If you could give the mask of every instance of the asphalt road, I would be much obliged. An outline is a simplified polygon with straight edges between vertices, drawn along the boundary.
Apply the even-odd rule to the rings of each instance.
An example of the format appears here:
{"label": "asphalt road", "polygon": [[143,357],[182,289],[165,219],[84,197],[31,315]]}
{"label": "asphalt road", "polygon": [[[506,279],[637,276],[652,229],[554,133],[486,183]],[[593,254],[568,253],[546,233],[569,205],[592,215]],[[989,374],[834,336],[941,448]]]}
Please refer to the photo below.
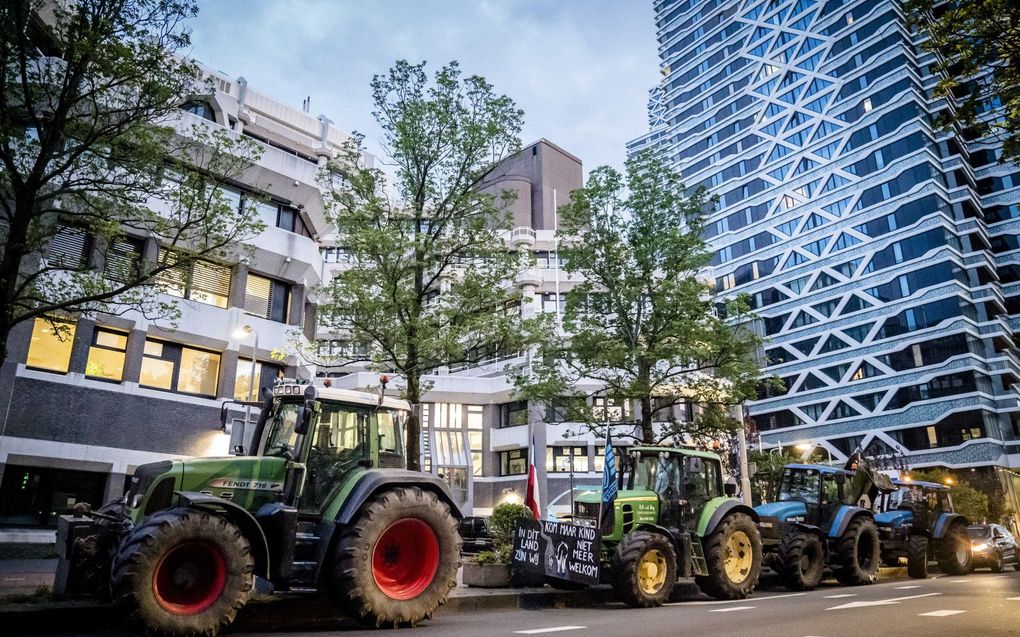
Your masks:
{"label": "asphalt road", "polygon": [[[617,603],[601,608],[520,610],[441,614],[425,625],[399,634],[416,637],[550,635],[615,637],[694,636],[759,637],[860,637],[864,636],[947,637],[991,637],[1005,635],[1020,636],[1020,571],[994,575],[984,570],[964,577],[934,576],[924,580],[898,579],[864,587],[844,587],[830,584],[809,593],[792,593],[777,589],[764,590],[745,600],[730,602],[699,600],[676,602],[657,609],[631,609]],[[345,637],[380,636],[390,632],[354,628],[316,632],[256,633],[232,630],[226,634],[250,637],[317,635],[341,635]],[[84,628],[80,631],[53,633],[73,637],[88,635],[119,637],[131,634],[119,631],[93,631]]]}

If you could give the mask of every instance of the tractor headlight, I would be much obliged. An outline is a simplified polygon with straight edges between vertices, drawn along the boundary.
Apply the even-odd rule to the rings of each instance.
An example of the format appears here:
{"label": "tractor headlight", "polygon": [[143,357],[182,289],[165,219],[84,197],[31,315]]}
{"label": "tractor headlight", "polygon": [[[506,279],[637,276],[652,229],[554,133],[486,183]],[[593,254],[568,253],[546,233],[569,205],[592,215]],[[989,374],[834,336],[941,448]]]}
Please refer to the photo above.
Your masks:
{"label": "tractor headlight", "polygon": [[989,544],[985,542],[982,542],[973,544],[973,552],[984,552],[990,548]]}

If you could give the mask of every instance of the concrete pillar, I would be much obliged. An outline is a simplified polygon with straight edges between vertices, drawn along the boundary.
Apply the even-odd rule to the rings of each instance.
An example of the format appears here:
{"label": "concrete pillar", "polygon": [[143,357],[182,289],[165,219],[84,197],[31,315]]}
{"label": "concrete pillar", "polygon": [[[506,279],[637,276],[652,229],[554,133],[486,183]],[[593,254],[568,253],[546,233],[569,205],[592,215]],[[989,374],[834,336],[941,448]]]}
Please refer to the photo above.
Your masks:
{"label": "concrete pillar", "polygon": [[228,307],[236,307],[243,308],[245,304],[245,297],[246,283],[249,269],[247,265],[243,263],[238,263],[233,268],[228,296]]}
{"label": "concrete pillar", "polygon": [[85,373],[86,369],[89,352],[95,327],[95,320],[86,318],[80,318],[77,323],[73,339],[71,354],[68,371],[72,373]]}
{"label": "concrete pillar", "polygon": [[124,493],[127,474],[122,473],[110,472],[108,476],[106,487],[102,503],[105,504],[120,498]]}
{"label": "concrete pillar", "polygon": [[[235,350],[227,350],[221,353],[217,394],[217,398],[233,398],[236,382],[236,375],[238,370],[239,358],[239,352]],[[246,363],[246,367],[251,364],[249,359]]]}
{"label": "concrete pillar", "polygon": [[139,382],[141,368],[146,336],[146,331],[138,329],[132,329],[128,335],[125,354],[123,381],[137,383]]}

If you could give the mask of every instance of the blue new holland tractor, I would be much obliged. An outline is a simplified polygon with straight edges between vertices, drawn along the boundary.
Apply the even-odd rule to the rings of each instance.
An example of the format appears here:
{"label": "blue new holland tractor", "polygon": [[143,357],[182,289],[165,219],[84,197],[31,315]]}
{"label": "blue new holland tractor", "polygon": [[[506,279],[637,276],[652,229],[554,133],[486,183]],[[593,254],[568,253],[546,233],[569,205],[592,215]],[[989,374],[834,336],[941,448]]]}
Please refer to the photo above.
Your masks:
{"label": "blue new holland tractor", "polygon": [[785,467],[781,478],[778,500],[754,508],[760,518],[759,526],[767,565],[779,575],[784,585],[793,590],[810,590],[816,587],[828,572],[845,585],[871,584],[875,581],[880,563],[880,538],[871,507],[881,493],[894,490],[888,478],[871,470],[858,453],[843,468],[822,465],[792,464]]}
{"label": "blue new holland tractor", "polygon": [[908,574],[915,578],[927,578],[929,561],[936,560],[943,574],[962,575],[969,573],[972,567],[971,543],[967,533],[968,519],[954,511],[949,488],[942,484],[927,482],[895,480],[896,491],[881,496],[878,503],[879,512],[875,516],[880,535],[882,562],[888,565],[897,565],[906,557]]}

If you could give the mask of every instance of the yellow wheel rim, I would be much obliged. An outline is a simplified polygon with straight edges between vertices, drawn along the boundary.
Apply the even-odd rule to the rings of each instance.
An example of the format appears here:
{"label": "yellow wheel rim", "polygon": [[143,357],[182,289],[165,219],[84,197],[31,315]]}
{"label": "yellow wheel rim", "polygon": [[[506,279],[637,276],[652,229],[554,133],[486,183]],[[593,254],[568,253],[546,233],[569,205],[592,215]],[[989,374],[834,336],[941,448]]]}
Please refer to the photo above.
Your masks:
{"label": "yellow wheel rim", "polygon": [[638,564],[637,572],[638,584],[641,590],[646,594],[653,595],[659,591],[665,583],[667,574],[667,566],[665,558],[661,552],[657,549],[652,549],[643,554]]}
{"label": "yellow wheel rim", "polygon": [[724,567],[729,580],[734,583],[741,583],[749,576],[753,562],[753,553],[750,539],[746,533],[738,530],[733,532],[726,540],[725,547]]}

